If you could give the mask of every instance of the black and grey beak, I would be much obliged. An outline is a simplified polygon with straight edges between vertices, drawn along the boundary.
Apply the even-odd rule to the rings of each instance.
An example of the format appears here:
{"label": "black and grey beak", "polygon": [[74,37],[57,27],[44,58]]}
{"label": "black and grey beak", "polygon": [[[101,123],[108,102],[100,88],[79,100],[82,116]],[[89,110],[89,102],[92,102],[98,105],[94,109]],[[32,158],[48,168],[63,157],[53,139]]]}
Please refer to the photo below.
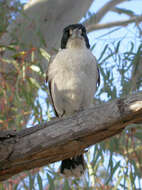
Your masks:
{"label": "black and grey beak", "polygon": [[82,33],[81,29],[75,28],[77,29],[71,30],[70,31],[70,36],[72,39],[77,38],[82,38]]}

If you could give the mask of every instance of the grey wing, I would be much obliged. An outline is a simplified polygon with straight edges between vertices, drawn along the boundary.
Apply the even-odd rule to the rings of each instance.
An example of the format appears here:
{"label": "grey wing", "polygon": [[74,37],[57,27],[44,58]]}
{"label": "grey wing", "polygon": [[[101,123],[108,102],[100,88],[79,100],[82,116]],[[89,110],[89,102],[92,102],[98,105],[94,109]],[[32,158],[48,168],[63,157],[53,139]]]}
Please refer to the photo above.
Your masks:
{"label": "grey wing", "polygon": [[51,55],[48,65],[48,69],[47,69],[45,81],[48,82],[49,82],[49,73],[50,67],[53,61],[56,56],[57,55],[53,55],[52,57]]}
{"label": "grey wing", "polygon": [[55,115],[57,116],[55,117],[59,117],[59,116],[56,109],[53,98],[52,93],[52,78],[49,77],[49,75],[50,67],[53,61],[56,56],[57,55],[55,55],[51,57],[49,62],[48,69],[46,73],[46,82],[48,82],[48,87],[49,91],[50,101],[53,107]]}
{"label": "grey wing", "polygon": [[97,81],[96,84],[98,88],[100,85],[100,73],[98,65],[98,62],[95,56],[93,54],[94,59],[95,57],[95,62],[97,69]]}

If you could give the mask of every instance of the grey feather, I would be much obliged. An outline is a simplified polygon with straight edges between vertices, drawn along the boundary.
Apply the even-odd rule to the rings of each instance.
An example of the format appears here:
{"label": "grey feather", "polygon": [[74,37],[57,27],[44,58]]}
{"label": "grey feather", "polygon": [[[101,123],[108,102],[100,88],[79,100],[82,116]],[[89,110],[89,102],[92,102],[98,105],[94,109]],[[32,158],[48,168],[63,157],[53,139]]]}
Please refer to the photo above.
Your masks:
{"label": "grey feather", "polygon": [[48,70],[48,80],[51,81],[51,92],[54,105],[59,116],[62,116],[65,111],[65,115],[70,115],[77,111],[81,109],[84,109],[91,106],[92,104],[94,95],[96,91],[97,82],[98,78],[98,72],[96,59],[91,52],[91,51],[85,48],[80,49],[80,48],[70,48],[68,49],[64,49],[59,51],[54,59],[50,64]]}

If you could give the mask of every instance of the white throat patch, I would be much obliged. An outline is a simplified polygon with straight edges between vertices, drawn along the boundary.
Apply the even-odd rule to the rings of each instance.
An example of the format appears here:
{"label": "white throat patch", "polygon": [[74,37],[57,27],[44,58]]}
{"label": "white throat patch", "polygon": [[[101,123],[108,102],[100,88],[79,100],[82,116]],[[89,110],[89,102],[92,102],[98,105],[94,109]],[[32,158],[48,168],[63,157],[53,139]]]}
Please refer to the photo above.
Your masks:
{"label": "white throat patch", "polygon": [[85,42],[83,38],[76,38],[72,39],[70,38],[67,43],[66,48],[86,48],[86,46]]}

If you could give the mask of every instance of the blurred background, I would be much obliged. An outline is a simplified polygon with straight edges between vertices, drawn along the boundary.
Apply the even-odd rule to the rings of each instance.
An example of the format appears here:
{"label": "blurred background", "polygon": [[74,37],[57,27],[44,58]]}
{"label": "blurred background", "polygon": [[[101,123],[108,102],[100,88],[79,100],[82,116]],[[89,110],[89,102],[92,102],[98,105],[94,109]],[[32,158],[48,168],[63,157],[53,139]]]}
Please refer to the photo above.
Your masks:
{"label": "blurred background", "polygon": [[[87,29],[92,52],[96,56],[101,76],[101,84],[94,98],[94,105],[118,98],[125,97],[142,89],[142,0],[91,0],[29,0],[0,0],[0,130],[14,129],[19,130],[50,120],[54,114],[52,107],[49,103],[48,96],[47,84],[45,84],[45,74],[50,56],[56,53],[60,46],[60,40],[63,28],[67,25],[74,23],[83,23]],[[120,134],[106,140],[91,147],[85,155],[85,159],[88,164],[88,168],[82,178],[78,179],[64,179],[57,173],[59,162],[41,168],[37,168],[30,171],[23,172],[7,180],[0,184],[0,190],[84,190],[142,190],[142,123],[130,125]]]}

